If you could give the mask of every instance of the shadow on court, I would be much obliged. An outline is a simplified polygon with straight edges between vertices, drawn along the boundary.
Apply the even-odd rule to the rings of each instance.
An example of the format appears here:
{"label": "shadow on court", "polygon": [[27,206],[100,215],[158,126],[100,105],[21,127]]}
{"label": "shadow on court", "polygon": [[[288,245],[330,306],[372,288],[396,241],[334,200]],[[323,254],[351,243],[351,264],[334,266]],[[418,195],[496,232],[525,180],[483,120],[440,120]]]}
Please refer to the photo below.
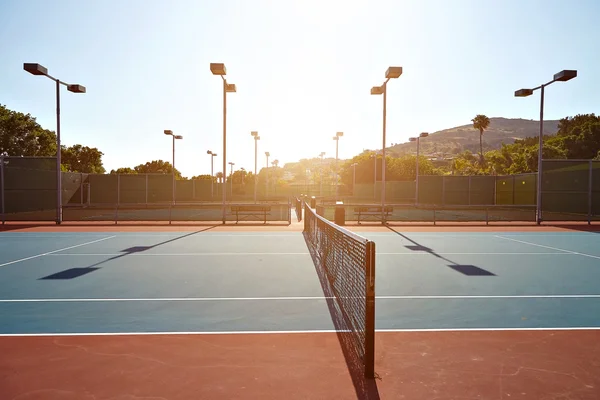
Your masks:
{"label": "shadow on court", "polygon": [[117,255],[85,267],[72,268],[62,271],[40,278],[40,280],[67,280],[77,278],[86,275],[99,269],[99,266],[108,262],[125,257],[131,254],[143,252],[171,242],[195,235],[202,232],[215,228],[218,225],[215,225],[210,227],[196,231],[168,240],[149,246],[134,246],[120,251],[124,254]]}
{"label": "shadow on court", "polygon": [[412,243],[412,245],[405,245],[406,248],[412,251],[420,251],[428,253],[449,263],[451,263],[447,265],[454,270],[468,276],[497,276],[491,272],[481,268],[474,265],[469,265],[459,264],[453,261],[438,254],[432,249],[428,247],[422,245],[407,236],[396,230],[388,226],[387,228],[403,238],[408,241]]}
{"label": "shadow on court", "polygon": [[304,233],[303,235],[310,253],[326,299],[328,307],[345,360],[356,394],[358,400],[379,400],[380,397],[376,381],[376,379],[369,379],[365,377],[365,367],[360,355],[355,347],[353,335],[355,335],[352,326],[348,321],[349,318],[339,306],[335,299],[335,295],[321,265],[321,261]]}

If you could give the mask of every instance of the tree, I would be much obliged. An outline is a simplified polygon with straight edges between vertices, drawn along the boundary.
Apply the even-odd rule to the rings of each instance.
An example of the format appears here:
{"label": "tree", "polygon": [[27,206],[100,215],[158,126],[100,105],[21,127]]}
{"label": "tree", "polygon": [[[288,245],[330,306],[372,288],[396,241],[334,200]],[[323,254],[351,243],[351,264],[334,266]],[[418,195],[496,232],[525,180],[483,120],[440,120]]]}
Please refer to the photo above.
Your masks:
{"label": "tree", "polygon": [[25,114],[11,110],[0,104],[0,154],[4,154],[10,156],[56,156],[56,136],[54,132],[42,128],[30,114]]}
{"label": "tree", "polygon": [[103,153],[96,148],[92,148],[78,144],[69,147],[61,146],[61,163],[68,172],[92,173],[101,174],[106,173],[102,163],[102,157]]}
{"label": "tree", "polygon": [[480,161],[483,166],[484,161],[482,141],[482,137],[484,132],[489,126],[490,120],[486,115],[478,114],[471,120],[475,129],[479,130],[480,134],[479,140],[480,142]]}
{"label": "tree", "polygon": [[[153,160],[153,161],[138,165],[134,169],[137,173],[156,174],[173,174],[173,166],[169,162],[161,160]],[[179,171],[175,168],[175,178],[180,180],[184,179]]]}
{"label": "tree", "polygon": [[223,173],[221,172],[217,172],[215,176],[216,176],[217,181],[220,183],[222,183],[223,179]]}
{"label": "tree", "polygon": [[122,167],[115,170],[111,170],[110,174],[137,174],[137,170],[136,172],[135,169],[128,167]]}
{"label": "tree", "polygon": [[204,174],[200,175],[194,176],[190,179],[195,180],[211,180],[215,181],[215,178],[209,174]]}

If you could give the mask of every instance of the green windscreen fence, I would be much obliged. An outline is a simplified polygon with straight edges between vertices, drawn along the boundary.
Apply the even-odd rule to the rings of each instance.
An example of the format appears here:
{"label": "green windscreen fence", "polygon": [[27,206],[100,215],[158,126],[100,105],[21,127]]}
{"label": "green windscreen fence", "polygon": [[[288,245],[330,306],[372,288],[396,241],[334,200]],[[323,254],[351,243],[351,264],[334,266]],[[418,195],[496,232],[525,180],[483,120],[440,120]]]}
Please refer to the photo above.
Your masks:
{"label": "green windscreen fence", "polygon": [[541,203],[542,213],[542,219],[547,221],[558,220],[572,221],[579,220],[583,221],[599,219],[598,212],[600,198],[597,194],[600,190],[598,177],[600,162],[588,160],[544,160],[542,172],[542,199]]}
{"label": "green windscreen fence", "polygon": [[1,157],[2,193],[2,209],[3,219],[7,221],[51,221],[56,219],[57,200],[56,167],[56,158],[50,157]]}

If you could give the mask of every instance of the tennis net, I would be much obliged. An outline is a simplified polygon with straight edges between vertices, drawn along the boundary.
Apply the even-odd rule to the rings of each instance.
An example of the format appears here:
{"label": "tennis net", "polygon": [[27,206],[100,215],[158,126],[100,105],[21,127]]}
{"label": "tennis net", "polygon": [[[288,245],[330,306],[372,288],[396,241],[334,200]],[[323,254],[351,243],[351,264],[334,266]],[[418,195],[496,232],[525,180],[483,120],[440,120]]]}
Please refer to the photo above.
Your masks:
{"label": "tennis net", "polygon": [[375,297],[375,243],[335,224],[318,215],[304,202],[304,234],[319,273],[322,278],[323,289],[327,294],[331,293],[335,300],[336,306],[336,317],[334,322],[338,331],[343,331],[348,334],[342,344],[349,347],[354,356],[359,360],[367,378],[374,378]]}

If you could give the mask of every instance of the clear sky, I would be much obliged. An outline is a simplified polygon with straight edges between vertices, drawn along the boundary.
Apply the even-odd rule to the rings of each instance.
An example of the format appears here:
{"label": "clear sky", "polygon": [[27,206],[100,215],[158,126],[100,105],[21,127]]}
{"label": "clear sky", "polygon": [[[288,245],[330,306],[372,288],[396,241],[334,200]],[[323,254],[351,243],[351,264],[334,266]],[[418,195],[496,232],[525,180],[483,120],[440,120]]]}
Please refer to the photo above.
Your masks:
{"label": "clear sky", "polygon": [[82,1],[68,0],[0,0],[0,103],[11,109],[32,114],[44,128],[55,130],[55,94],[52,81],[26,73],[21,67],[24,62],[40,63],[49,69],[49,73],[69,83],[86,85],[87,94],[61,93],[63,144],[79,143],[101,149],[106,170],[135,165],[156,159],[171,160],[171,140],[162,133],[167,128],[185,137],[177,145],[176,167],[187,177],[210,172],[209,148],[217,153],[215,170],[222,168],[222,80],[209,71],[210,62],[225,62],[229,81],[236,84],[238,92],[228,96],[228,160],[252,171],[254,162],[253,130],[259,131],[259,168],[265,165],[265,150],[282,163],[318,156],[321,151],[335,157],[334,133],[344,131],[339,150],[341,158],[348,158],[366,149],[381,148],[382,97],[370,95],[370,87],[382,84],[387,66],[402,66],[405,74],[388,85],[388,144],[406,141],[411,135],[467,124],[478,112],[493,117],[539,119],[539,94],[526,98],[513,98],[514,90],[551,81],[553,74],[564,69],[577,69],[579,77],[566,83],[556,83],[546,90],[545,118],[556,119],[581,113],[600,112],[599,0],[391,0],[387,1],[325,0],[125,0]]}

